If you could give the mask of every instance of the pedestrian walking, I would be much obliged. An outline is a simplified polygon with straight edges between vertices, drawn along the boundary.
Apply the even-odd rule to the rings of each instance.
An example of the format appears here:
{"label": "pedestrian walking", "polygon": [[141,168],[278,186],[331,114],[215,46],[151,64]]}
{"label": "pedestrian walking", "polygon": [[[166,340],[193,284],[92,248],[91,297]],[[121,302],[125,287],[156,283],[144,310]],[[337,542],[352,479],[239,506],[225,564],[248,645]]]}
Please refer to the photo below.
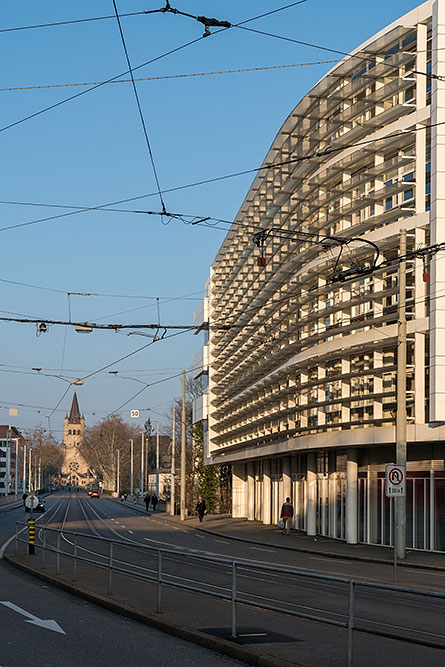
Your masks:
{"label": "pedestrian walking", "polygon": [[283,534],[289,535],[290,532],[291,522],[294,512],[293,505],[292,505],[289,497],[287,497],[285,503],[283,503],[280,516],[283,521]]}
{"label": "pedestrian walking", "polygon": [[150,494],[147,493],[144,498],[145,506],[146,506],[146,510],[147,512],[149,511],[149,507],[151,500]]}
{"label": "pedestrian walking", "polygon": [[158,503],[159,502],[157,497],[154,493],[151,499],[151,500],[153,511],[154,512],[156,511],[156,507]]}
{"label": "pedestrian walking", "polygon": [[201,522],[203,521],[204,513],[205,515],[206,505],[205,500],[201,497],[199,497],[199,500],[196,506],[196,510],[198,514],[199,520]]}

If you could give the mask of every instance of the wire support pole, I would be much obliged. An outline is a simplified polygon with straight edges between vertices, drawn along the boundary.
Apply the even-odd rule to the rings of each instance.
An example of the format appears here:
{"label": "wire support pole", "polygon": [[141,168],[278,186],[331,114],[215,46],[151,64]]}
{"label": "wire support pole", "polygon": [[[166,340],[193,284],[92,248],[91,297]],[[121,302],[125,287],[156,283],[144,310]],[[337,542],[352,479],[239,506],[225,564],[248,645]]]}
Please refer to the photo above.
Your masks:
{"label": "wire support pole", "polygon": [[185,397],[186,375],[186,371],[182,370],[182,403],[181,426],[181,476],[180,499],[180,517],[181,521],[185,521],[185,483],[186,461],[186,414]]}
{"label": "wire support pole", "polygon": [[[407,451],[407,427],[406,388],[407,336],[406,311],[406,242],[406,229],[400,229],[400,260],[398,273],[399,287],[398,329],[397,346],[397,400],[396,423],[396,463],[400,465],[406,465]],[[397,505],[396,518],[396,551],[399,559],[404,559],[406,550],[406,497],[400,497],[394,499]]]}

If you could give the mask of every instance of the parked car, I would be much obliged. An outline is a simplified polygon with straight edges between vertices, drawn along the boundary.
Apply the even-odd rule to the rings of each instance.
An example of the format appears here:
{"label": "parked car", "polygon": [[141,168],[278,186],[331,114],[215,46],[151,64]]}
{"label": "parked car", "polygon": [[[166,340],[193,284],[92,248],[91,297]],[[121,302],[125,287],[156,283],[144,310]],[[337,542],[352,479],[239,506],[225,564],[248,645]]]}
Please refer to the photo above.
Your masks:
{"label": "parked car", "polygon": [[[33,511],[37,512],[41,512],[41,513],[45,512],[45,501],[42,497],[38,497],[38,505],[34,509]],[[30,508],[29,508],[25,506],[25,512],[29,512],[31,511]]]}

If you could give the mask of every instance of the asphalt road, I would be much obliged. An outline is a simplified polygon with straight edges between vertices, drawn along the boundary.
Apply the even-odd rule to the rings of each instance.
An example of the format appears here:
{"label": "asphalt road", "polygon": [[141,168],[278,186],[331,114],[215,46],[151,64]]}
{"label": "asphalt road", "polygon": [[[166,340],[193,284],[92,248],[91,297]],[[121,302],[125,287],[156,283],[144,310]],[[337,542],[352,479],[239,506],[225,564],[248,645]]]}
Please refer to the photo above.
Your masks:
{"label": "asphalt road", "polygon": [[[214,665],[218,667],[241,664],[196,645],[171,636],[103,609],[46,585],[32,577],[22,573],[2,562],[0,566],[0,603],[7,602],[9,606],[0,604],[0,667],[76,667],[80,665],[120,667],[127,664],[137,667],[145,665],[172,666]],[[15,531],[15,521],[25,519],[23,508],[1,512],[0,517],[0,548]],[[66,503],[65,496],[58,494],[47,499],[47,513],[38,517],[37,525],[43,523],[60,502]],[[38,620],[55,620],[61,631],[50,629],[32,623],[33,618]]]}
{"label": "asphalt road", "polygon": [[[308,554],[297,554],[284,550],[245,544],[241,542],[203,534],[184,525],[177,526],[161,515],[142,516],[137,510],[103,498],[98,500],[80,496],[71,500],[67,518],[73,530],[92,533],[106,538],[123,539],[130,545],[141,543],[154,547],[158,546],[173,550],[178,547],[189,554],[224,556],[239,559],[245,564],[260,563],[337,576],[392,584],[392,568],[386,566],[312,556]],[[238,596],[243,599],[292,609],[341,621],[346,619],[348,603],[348,590],[346,584],[254,570],[242,564],[238,570]],[[401,637],[415,637],[434,642],[445,647],[444,616],[444,601],[357,586],[356,593],[356,625],[379,631],[392,632]],[[232,571],[229,565],[172,555],[163,555],[163,570],[170,580],[226,594],[230,593]],[[155,575],[157,567],[157,555],[126,548],[116,548],[115,558],[137,567],[134,571]],[[443,573],[413,571],[406,586],[443,591]],[[91,540],[79,541],[79,546],[107,558],[107,550]]]}

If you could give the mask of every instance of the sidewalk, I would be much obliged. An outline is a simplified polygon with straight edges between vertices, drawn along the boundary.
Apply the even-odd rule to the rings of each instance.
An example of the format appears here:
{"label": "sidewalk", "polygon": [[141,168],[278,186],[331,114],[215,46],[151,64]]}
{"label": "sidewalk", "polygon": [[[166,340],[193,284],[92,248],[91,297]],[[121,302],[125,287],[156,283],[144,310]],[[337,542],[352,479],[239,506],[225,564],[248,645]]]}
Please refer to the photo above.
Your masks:
{"label": "sidewalk", "polygon": [[[393,565],[393,548],[361,544],[353,545],[347,544],[343,541],[320,536],[312,537],[300,531],[291,531],[289,536],[283,535],[281,530],[275,525],[268,526],[256,521],[249,521],[245,519],[234,519],[229,515],[222,515],[216,516],[208,515],[201,524],[196,517],[186,519],[186,525],[200,531],[213,534],[222,537],[234,539],[244,542],[327,556],[331,558],[348,559],[381,564]],[[432,570],[445,571],[445,554],[411,550],[407,550],[407,555],[405,561],[398,561],[398,566]],[[163,517],[175,522],[180,521],[179,517],[162,514]]]}

